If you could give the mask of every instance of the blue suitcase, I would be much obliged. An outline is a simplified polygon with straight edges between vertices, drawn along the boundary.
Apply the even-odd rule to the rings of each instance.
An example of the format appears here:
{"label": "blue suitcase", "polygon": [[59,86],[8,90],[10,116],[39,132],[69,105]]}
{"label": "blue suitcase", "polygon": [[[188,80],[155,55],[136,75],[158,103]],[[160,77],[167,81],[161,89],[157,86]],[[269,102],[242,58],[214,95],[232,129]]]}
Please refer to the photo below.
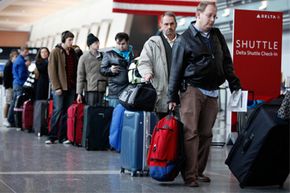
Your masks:
{"label": "blue suitcase", "polygon": [[121,173],[123,173],[127,170],[131,172],[131,176],[136,176],[138,171],[142,176],[145,172],[148,176],[148,169],[146,161],[147,159],[147,154],[150,143],[151,137],[152,132],[156,124],[158,119],[155,113],[151,112],[147,112],[143,111],[137,112],[127,111],[127,109],[124,113],[123,125],[121,139],[121,154],[120,152],[121,160]]}
{"label": "blue suitcase", "polygon": [[118,104],[114,109],[113,113],[112,120],[110,127],[110,131],[109,140],[111,147],[118,152],[122,151],[121,150],[121,136],[123,123],[123,119],[125,108],[120,104]]}

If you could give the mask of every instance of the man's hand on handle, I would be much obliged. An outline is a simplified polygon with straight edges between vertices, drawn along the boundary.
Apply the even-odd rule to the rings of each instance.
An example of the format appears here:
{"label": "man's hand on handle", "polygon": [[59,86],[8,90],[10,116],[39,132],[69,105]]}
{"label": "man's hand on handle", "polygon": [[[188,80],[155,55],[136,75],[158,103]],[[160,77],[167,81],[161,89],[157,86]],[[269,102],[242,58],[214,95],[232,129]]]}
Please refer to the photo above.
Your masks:
{"label": "man's hand on handle", "polygon": [[148,82],[153,79],[153,75],[149,73],[150,74],[145,74],[144,79],[147,83]]}

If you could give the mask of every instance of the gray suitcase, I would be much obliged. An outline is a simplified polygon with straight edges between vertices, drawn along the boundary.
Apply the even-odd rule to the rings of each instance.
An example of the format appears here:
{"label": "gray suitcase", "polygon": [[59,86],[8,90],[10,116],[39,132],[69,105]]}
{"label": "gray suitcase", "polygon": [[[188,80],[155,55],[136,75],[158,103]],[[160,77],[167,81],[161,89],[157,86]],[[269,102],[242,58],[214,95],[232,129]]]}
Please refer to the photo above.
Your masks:
{"label": "gray suitcase", "polygon": [[48,133],[48,101],[46,100],[36,100],[34,104],[33,124],[33,128],[36,136],[40,136],[39,137],[43,135],[47,135]]}
{"label": "gray suitcase", "polygon": [[155,113],[151,112],[140,111],[136,112],[128,111],[126,110],[124,113],[123,126],[121,140],[121,154],[120,152],[121,160],[121,173],[124,173],[126,169],[131,172],[131,176],[136,176],[138,171],[141,175],[145,174],[148,175],[147,158],[147,154],[150,143],[151,137],[152,132],[157,122],[157,117]]}

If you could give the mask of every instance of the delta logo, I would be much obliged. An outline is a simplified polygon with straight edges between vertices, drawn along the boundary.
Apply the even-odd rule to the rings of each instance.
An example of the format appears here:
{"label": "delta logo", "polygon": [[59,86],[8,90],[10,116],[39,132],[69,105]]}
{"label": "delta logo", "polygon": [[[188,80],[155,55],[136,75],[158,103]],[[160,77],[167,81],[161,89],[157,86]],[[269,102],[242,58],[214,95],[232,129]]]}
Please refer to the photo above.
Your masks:
{"label": "delta logo", "polygon": [[277,20],[281,19],[280,15],[268,14],[257,14],[256,18],[259,19],[268,19]]}

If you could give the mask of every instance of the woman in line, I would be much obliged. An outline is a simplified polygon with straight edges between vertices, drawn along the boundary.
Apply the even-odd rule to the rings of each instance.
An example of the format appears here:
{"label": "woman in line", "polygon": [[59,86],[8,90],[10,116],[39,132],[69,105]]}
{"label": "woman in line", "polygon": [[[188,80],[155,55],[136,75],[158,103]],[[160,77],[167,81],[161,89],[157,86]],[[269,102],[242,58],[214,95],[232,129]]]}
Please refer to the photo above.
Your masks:
{"label": "woman in line", "polygon": [[37,71],[36,75],[37,79],[35,90],[35,100],[44,100],[48,99],[49,84],[48,69],[48,58],[50,53],[47,47],[43,47],[39,49],[35,59],[36,67]]}

